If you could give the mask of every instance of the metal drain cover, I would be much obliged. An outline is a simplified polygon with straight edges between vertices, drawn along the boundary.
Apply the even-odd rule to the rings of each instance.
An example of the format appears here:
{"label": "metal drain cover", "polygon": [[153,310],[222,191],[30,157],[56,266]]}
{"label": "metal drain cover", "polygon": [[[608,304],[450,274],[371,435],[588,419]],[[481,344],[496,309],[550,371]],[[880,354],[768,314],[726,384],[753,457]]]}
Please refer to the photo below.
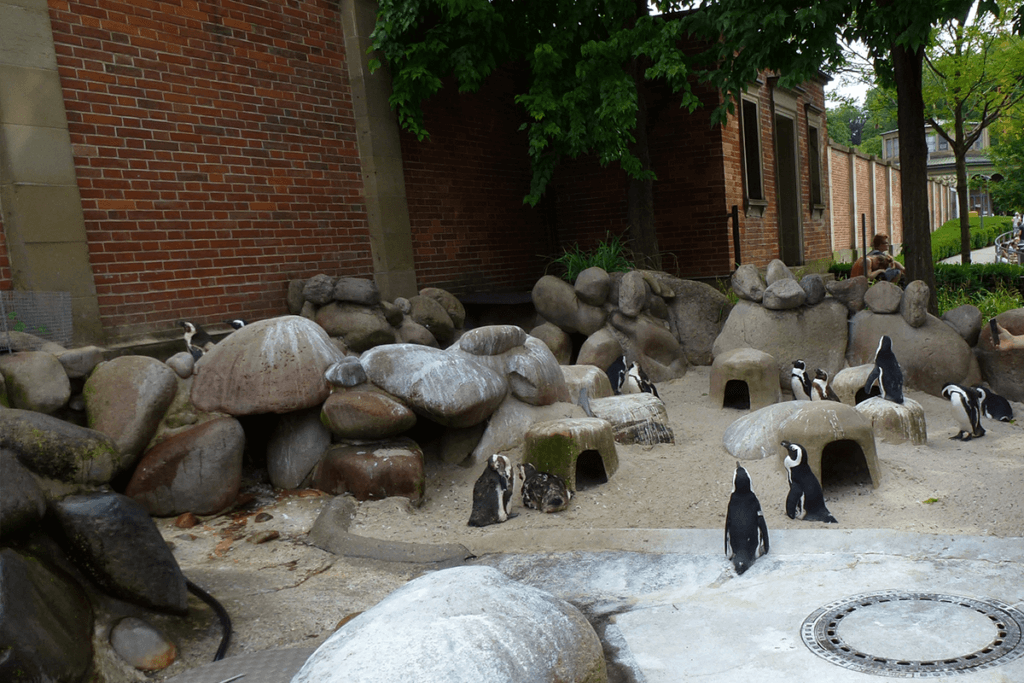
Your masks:
{"label": "metal drain cover", "polygon": [[843,599],[816,610],[804,621],[801,630],[802,639],[811,651],[834,664],[852,670],[883,676],[910,678],[929,678],[975,672],[1011,661],[1024,654],[1024,613],[999,601],[929,593],[910,593],[899,591],[883,591]]}

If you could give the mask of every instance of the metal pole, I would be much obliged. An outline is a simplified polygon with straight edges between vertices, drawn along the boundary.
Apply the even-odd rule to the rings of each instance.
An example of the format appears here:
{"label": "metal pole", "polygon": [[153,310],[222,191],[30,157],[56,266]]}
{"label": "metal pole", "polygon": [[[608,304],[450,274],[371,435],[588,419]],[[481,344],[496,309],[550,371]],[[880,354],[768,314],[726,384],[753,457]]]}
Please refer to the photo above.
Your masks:
{"label": "metal pole", "polygon": [[740,251],[740,235],[739,228],[738,205],[733,205],[731,212],[733,240],[735,261],[734,268],[739,266],[741,262]]}

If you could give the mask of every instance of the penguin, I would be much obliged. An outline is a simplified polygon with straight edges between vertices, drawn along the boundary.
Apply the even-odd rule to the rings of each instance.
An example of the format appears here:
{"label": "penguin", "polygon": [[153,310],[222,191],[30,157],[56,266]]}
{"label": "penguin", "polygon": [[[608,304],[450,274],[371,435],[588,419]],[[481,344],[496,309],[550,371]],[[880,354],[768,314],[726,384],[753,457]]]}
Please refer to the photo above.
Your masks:
{"label": "penguin", "polygon": [[838,523],[826,507],[821,485],[808,464],[806,449],[798,444],[782,441],[781,445],[789,451],[784,461],[790,486],[790,490],[786,501],[786,514],[792,519],[800,519],[830,523]]}
{"label": "penguin", "polygon": [[767,553],[769,549],[769,534],[759,501],[752,490],[749,474],[737,461],[737,467],[734,473],[732,493],[727,508],[724,543],[726,556],[732,562],[737,574],[741,575],[751,567],[757,558]]}
{"label": "penguin", "polygon": [[506,456],[494,454],[489,459],[482,473],[475,483],[473,490],[473,506],[468,525],[480,527],[503,522],[517,515],[510,513],[515,479],[515,474],[510,461]]}
{"label": "penguin", "polygon": [[989,419],[1007,422],[1013,421],[1013,411],[1010,402],[1005,398],[980,385],[976,385],[972,388],[979,394],[981,411]]}
{"label": "penguin", "polygon": [[812,382],[806,370],[806,363],[801,359],[793,361],[790,381],[793,394],[795,400],[812,400],[811,393],[811,389]]}
{"label": "penguin", "polygon": [[984,436],[985,431],[980,422],[981,413],[980,396],[974,388],[961,386],[948,381],[942,388],[941,395],[950,401],[952,414],[960,428],[957,434],[949,438],[956,440],[968,441],[975,437]]}
{"label": "penguin", "polygon": [[248,322],[243,319],[232,319],[223,321],[235,330],[238,330],[245,326]]}
{"label": "penguin", "polygon": [[882,395],[884,399],[901,404],[904,402],[903,389],[903,376],[902,369],[892,350],[892,343],[889,335],[883,335],[880,339],[873,361],[874,365],[863,388],[864,394],[869,394],[876,383],[880,386]]}
{"label": "penguin", "polygon": [[829,379],[827,372],[819,368],[815,369],[815,377],[812,383],[812,388],[811,399],[817,401],[822,401],[826,400],[839,402],[839,398],[832,388]]}
{"label": "penguin", "polygon": [[656,397],[660,398],[655,385],[651,382],[639,363],[633,362],[626,374],[619,393],[625,394],[646,393],[651,393]]}
{"label": "penguin", "polygon": [[527,508],[539,510],[546,513],[558,512],[567,508],[572,496],[563,478],[554,474],[539,472],[534,465],[526,463],[518,466],[518,473],[522,481],[522,491],[523,505]]}
{"label": "penguin", "polygon": [[626,356],[623,355],[617,359],[606,369],[606,373],[609,379],[614,394],[618,395],[622,393],[621,391],[626,379],[627,368],[626,361]]}
{"label": "penguin", "polygon": [[193,357],[193,359],[197,361],[208,351],[214,346],[214,341],[202,327],[189,321],[180,321],[179,324],[184,330],[183,334],[186,348]]}

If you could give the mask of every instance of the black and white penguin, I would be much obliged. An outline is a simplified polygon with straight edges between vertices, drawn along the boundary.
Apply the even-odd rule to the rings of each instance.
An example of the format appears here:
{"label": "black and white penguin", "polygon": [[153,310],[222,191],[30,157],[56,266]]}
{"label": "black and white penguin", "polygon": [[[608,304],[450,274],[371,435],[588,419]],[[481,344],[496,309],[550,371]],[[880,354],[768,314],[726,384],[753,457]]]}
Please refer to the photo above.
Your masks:
{"label": "black and white penguin", "polygon": [[902,369],[892,350],[892,342],[889,336],[883,335],[880,340],[873,362],[874,366],[868,377],[863,389],[865,394],[869,394],[876,383],[880,386],[883,399],[902,404],[904,400],[903,391],[903,374]]}
{"label": "black and white penguin", "polygon": [[626,356],[623,355],[617,359],[606,369],[606,373],[610,382],[613,392],[617,395],[622,393],[621,390],[626,380],[627,369]]}
{"label": "black and white penguin", "polygon": [[210,336],[200,325],[187,321],[180,321],[179,324],[184,330],[183,336],[187,349],[194,359],[198,361],[204,353],[210,350],[214,345],[214,341]]}
{"label": "black and white penguin", "polygon": [[522,491],[523,505],[527,508],[539,510],[546,513],[558,512],[567,508],[572,496],[563,478],[554,474],[539,472],[533,464],[525,463],[518,466],[519,475],[522,480]]}
{"label": "black and white penguin", "polygon": [[812,381],[806,369],[806,363],[801,359],[793,361],[790,381],[793,394],[795,400],[811,400]]}
{"label": "black and white penguin", "polygon": [[660,397],[654,384],[650,380],[639,364],[634,361],[630,366],[625,376],[623,384],[620,389],[620,394],[651,393],[656,397]]}
{"label": "black and white penguin", "polygon": [[812,383],[812,392],[811,399],[817,401],[834,401],[839,402],[839,398],[832,388],[827,372],[819,368],[815,369],[815,377]]}
{"label": "black and white penguin", "polygon": [[724,544],[727,558],[732,561],[737,573],[741,575],[752,566],[755,560],[769,551],[769,534],[759,501],[752,490],[749,474],[738,462],[734,473],[733,487],[727,510]]}
{"label": "black and white penguin", "polygon": [[475,482],[473,492],[473,506],[468,525],[480,527],[503,522],[516,515],[510,514],[515,480],[515,473],[510,461],[505,455],[493,454],[489,459],[481,475]]}
{"label": "black and white penguin", "polygon": [[985,431],[980,422],[982,412],[980,396],[974,388],[966,387],[950,382],[944,385],[940,395],[950,401],[952,414],[959,427],[958,433],[950,438],[956,440],[968,441],[975,437],[984,436]]}
{"label": "black and white penguin", "polygon": [[248,323],[243,319],[232,319],[223,321],[235,330],[238,330],[245,326]]}
{"label": "black and white penguin", "polygon": [[838,522],[827,509],[820,483],[809,466],[806,450],[803,446],[783,440],[780,444],[789,451],[784,461],[790,486],[790,490],[786,501],[786,514],[792,519],[800,519],[830,523]]}
{"label": "black and white penguin", "polygon": [[981,411],[989,419],[1007,422],[1013,421],[1013,411],[1010,402],[1005,398],[980,385],[976,385],[972,388],[979,394]]}

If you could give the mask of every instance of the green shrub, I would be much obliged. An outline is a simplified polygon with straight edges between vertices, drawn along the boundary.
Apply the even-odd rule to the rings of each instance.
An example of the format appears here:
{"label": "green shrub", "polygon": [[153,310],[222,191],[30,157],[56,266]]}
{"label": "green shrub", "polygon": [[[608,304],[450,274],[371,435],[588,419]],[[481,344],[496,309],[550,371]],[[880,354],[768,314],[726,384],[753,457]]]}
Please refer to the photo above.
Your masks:
{"label": "green shrub", "polygon": [[[931,234],[932,260],[937,262],[961,253],[960,219],[956,218],[946,222]],[[969,217],[971,241],[971,249],[978,249],[992,245],[996,236],[1011,229],[1012,217],[1002,216],[985,216],[983,230],[980,217]]]}
{"label": "green shrub", "polygon": [[575,243],[571,248],[565,249],[562,255],[552,260],[553,264],[560,267],[563,271],[561,278],[573,284],[581,272],[591,267],[599,267],[608,272],[626,272],[637,268],[627,256],[627,250],[621,236],[612,236],[608,233],[606,240],[599,243],[593,251],[584,251]]}
{"label": "green shrub", "polygon": [[938,302],[940,315],[962,305],[971,304],[979,308],[982,314],[982,319],[986,321],[1007,310],[1024,307],[1024,297],[1019,290],[1005,287],[999,287],[992,291],[981,289],[970,291],[954,288],[938,288]]}

